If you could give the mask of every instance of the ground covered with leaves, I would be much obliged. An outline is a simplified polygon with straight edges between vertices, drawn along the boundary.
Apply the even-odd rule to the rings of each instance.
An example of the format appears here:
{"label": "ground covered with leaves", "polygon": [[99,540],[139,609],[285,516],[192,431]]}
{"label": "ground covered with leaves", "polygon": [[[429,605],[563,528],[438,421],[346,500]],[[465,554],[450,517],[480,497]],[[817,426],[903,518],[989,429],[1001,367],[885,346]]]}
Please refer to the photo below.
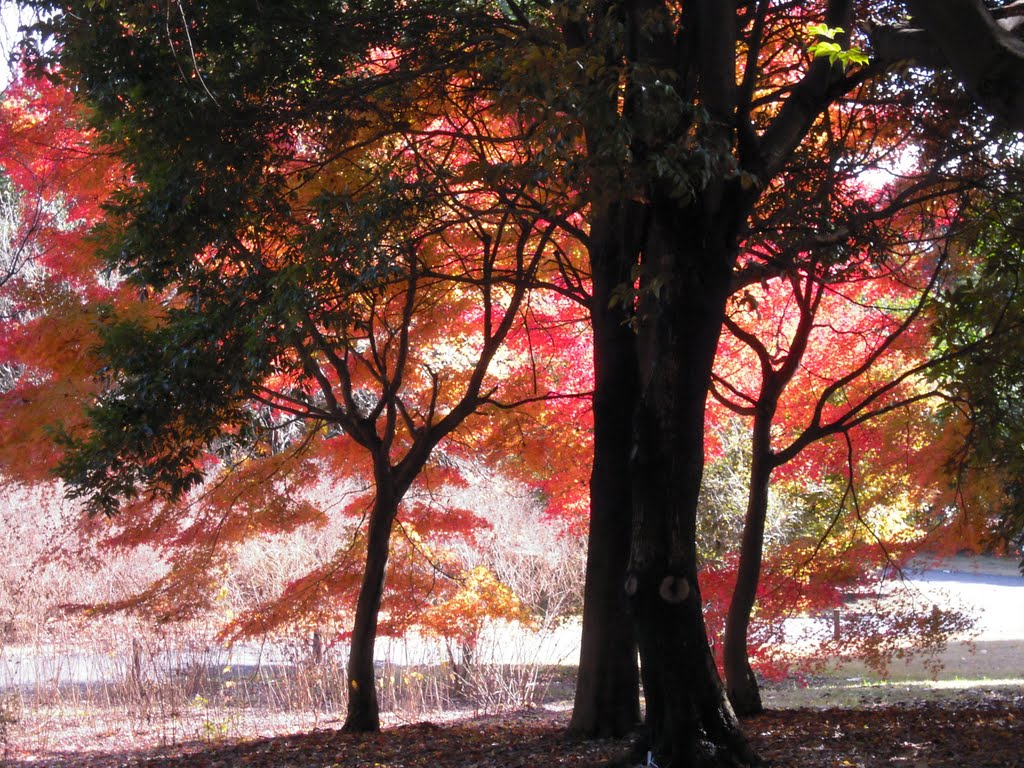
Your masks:
{"label": "ground covered with leaves", "polygon": [[[333,729],[263,739],[180,744],[168,750],[85,754],[81,752],[11,757],[3,763],[9,768],[342,768],[534,768],[553,766],[595,768],[625,754],[629,741],[584,741],[566,736],[567,712],[541,709],[528,712],[477,718],[441,725],[426,722],[392,728],[374,735],[344,735]],[[746,728],[761,755],[773,766],[801,768],[901,766],[912,768],[1024,768],[1024,689],[1014,688],[938,699],[864,705],[852,708],[776,710],[746,721]]]}

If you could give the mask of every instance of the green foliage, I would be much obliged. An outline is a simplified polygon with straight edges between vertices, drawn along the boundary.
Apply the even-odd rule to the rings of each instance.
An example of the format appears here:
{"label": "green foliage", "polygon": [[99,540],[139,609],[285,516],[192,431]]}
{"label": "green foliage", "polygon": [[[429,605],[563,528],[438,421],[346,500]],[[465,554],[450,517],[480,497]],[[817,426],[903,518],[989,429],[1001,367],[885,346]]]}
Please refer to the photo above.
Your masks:
{"label": "green foliage", "polygon": [[844,49],[840,43],[835,40],[836,36],[846,32],[842,27],[830,27],[824,23],[808,25],[807,34],[813,38],[825,38],[817,39],[807,47],[813,58],[828,58],[830,64],[839,63],[845,71],[851,64],[866,65],[870,63],[869,57],[860,49],[852,46]]}
{"label": "green foliage", "polygon": [[996,477],[1004,495],[986,498],[981,502],[992,511],[995,535],[1019,547],[1024,546],[1024,487],[1020,479],[1024,474],[1024,213],[1018,196],[1007,194],[980,213],[974,237],[964,246],[970,255],[970,268],[953,279],[936,301],[934,331],[936,341],[949,355],[948,361],[933,375],[958,393],[959,400],[945,409],[947,419],[967,417],[969,429],[964,449],[951,459],[951,469],[958,478],[969,478],[971,474]]}
{"label": "green foliage", "polygon": [[149,485],[177,498],[201,481],[200,456],[226,428],[242,428],[251,418],[244,406],[252,392],[254,375],[265,367],[268,357],[265,341],[252,332],[260,330],[249,325],[222,344],[219,323],[232,311],[231,305],[210,308],[207,314],[186,314],[154,329],[127,320],[109,325],[105,334],[104,354],[116,376],[116,386],[91,410],[92,430],[87,437],[61,436],[70,453],[60,469],[78,495],[89,495],[97,508],[108,514],[116,511],[118,499],[134,497],[136,486]]}

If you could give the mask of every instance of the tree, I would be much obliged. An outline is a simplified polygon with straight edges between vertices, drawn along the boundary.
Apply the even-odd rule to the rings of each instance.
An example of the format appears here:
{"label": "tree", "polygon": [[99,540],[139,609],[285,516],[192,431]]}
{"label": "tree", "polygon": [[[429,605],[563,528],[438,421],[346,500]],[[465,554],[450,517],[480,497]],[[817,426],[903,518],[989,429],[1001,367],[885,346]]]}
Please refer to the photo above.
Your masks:
{"label": "tree", "polygon": [[[613,291],[640,269],[640,293],[633,302],[635,339],[612,333],[614,348],[599,340],[594,359],[606,359],[612,348],[626,358],[635,347],[638,366],[620,386],[626,396],[613,410],[616,457],[630,457],[633,537],[626,591],[635,612],[647,699],[649,739],[659,761],[710,759],[708,743],[742,763],[751,762],[713,671],[700,609],[693,535],[703,453],[703,403],[744,220],[757,195],[752,179],[772,177],[830,99],[852,85],[824,62],[816,63],[764,130],[764,147],[750,141],[758,61],[768,7],[741,12],[751,63],[741,88],[734,87],[735,47],[741,27],[733,4],[700,4],[679,21],[680,37],[667,7],[642,3],[618,8],[602,6],[536,22],[560,25],[564,41],[527,35],[534,22],[513,8],[513,22],[466,25],[468,40],[451,33],[442,8],[434,18],[417,6],[414,18],[436,24],[432,36],[414,25],[395,24],[394,8],[345,26],[346,33],[371,39],[329,39],[338,28],[330,13],[317,27],[328,39],[318,40],[313,53],[317,83],[332,83],[323,73],[348,69],[368,49],[404,43],[402,63],[376,80],[334,91],[338,104],[351,104],[382,82],[379,114],[403,100],[402,85],[422,71],[416,42],[429,39],[434,62],[438,51],[480,51],[483,44],[471,36],[479,31],[512,26],[532,48],[556,53],[555,65],[570,73],[582,57],[581,106],[588,153],[589,254],[604,276],[593,303],[603,313]],[[158,225],[165,206],[173,213],[190,186],[161,167],[170,146],[184,159],[197,153],[175,140],[141,106],[145,94],[161,105],[161,122],[171,110],[209,130],[217,110],[196,111],[196,106],[227,100],[246,106],[271,57],[257,69],[235,73],[222,85],[214,79],[225,39],[237,40],[237,16],[209,14],[201,25],[185,24],[162,55],[173,82],[180,72],[192,72],[191,87],[126,92],[110,74],[130,40],[133,53],[123,74],[135,76],[140,65],[137,31],[149,23],[162,30],[167,22],[140,7],[115,11],[94,7],[85,9],[86,24],[61,16],[61,59],[68,72],[83,72],[97,107],[115,129],[114,139],[139,146],[139,128],[148,127],[156,139],[145,152],[128,155],[141,176],[161,182],[138,214],[152,228],[130,231],[132,245],[144,253],[168,238]],[[259,180],[242,172],[267,151],[262,142],[244,149],[238,133],[192,131],[193,147],[233,145],[220,167],[202,160],[205,186],[189,218],[168,217],[187,226],[172,241],[189,234],[189,258],[208,237],[195,238],[195,221],[216,223],[216,211],[231,211],[218,189],[234,190]],[[186,277],[164,259],[135,260],[119,261],[159,290]],[[252,101],[277,105],[294,124],[293,108],[324,110],[324,96],[294,100],[272,90]],[[173,491],[184,487],[175,472],[189,467],[192,458],[185,454],[162,479]],[[269,49],[276,57],[303,45],[286,44],[286,32],[275,29]],[[833,26],[844,20],[845,4],[835,3],[825,18]],[[608,393],[600,375],[594,399],[601,403]],[[626,413],[630,418],[631,449],[623,442]],[[178,50],[199,51],[190,60],[175,58]],[[390,32],[397,27],[411,36],[396,42]],[[219,170],[227,184],[213,185],[208,179]],[[291,75],[296,62],[282,57],[280,62]],[[595,429],[604,435],[605,416],[599,413]],[[184,472],[185,483],[195,480],[194,470]],[[282,114],[263,112],[283,125]],[[233,35],[217,34],[231,23]],[[387,34],[380,28],[387,11]],[[682,242],[693,248],[676,253]]]}
{"label": "tree", "polygon": [[[633,528],[627,585],[636,617],[648,704],[646,744],[660,760],[702,761],[701,737],[719,745],[718,763],[750,760],[718,695],[700,616],[694,550],[695,514],[703,454],[703,400],[726,301],[744,269],[736,260],[753,216],[772,203],[766,194],[805,162],[801,147],[812,153],[819,145],[829,108],[866,81],[881,80],[883,65],[873,63],[848,70],[820,58],[809,65],[800,55],[808,22],[849,30],[856,14],[853,4],[830,3],[795,14],[763,4],[694,4],[679,15],[655,2],[611,8],[580,34],[589,51],[614,49],[608,60],[624,67],[605,76],[622,84],[620,92],[606,86],[597,93],[618,93],[603,113],[608,122],[583,119],[594,164],[621,151],[620,177],[607,184],[601,166],[592,173],[602,194],[617,182],[619,197],[593,195],[591,216],[591,264],[600,264],[604,253],[612,254],[635,337],[638,362],[631,445]],[[841,264],[853,253],[843,249],[851,233],[832,222],[838,211],[825,210],[826,216],[806,229],[808,238],[837,244],[836,259]],[[607,24],[624,46],[601,48],[600,25]],[[778,222],[795,211],[783,201]]]}
{"label": "tree", "polygon": [[[922,338],[927,321],[926,302],[949,263],[941,256],[973,189],[986,183],[987,164],[975,162],[955,179],[940,170],[952,155],[967,159],[971,155],[951,142],[936,148],[928,137],[965,119],[955,110],[937,109],[915,118],[887,84],[862,86],[841,104],[833,105],[814,132],[814,145],[796,152],[784,184],[765,193],[755,214],[756,227],[745,242],[712,390],[716,401],[751,420],[751,455],[749,494],[735,586],[725,632],[724,663],[730,700],[741,715],[761,711],[757,685],[747,657],[747,632],[762,568],[761,552],[771,476],[817,441],[849,432],[897,408],[911,406],[943,393],[920,385],[929,354]],[[884,173],[896,154],[912,151],[919,155],[910,178]],[[816,233],[817,221],[829,220],[832,234]],[[825,455],[818,460],[842,462],[840,458]]]}
{"label": "tree", "polygon": [[[348,731],[379,728],[372,657],[392,532],[403,499],[441,442],[491,402],[515,360],[498,360],[507,337],[524,331],[524,301],[542,258],[550,258],[553,225],[516,209],[516,186],[487,187],[489,167],[541,165],[533,151],[515,139],[536,121],[513,117],[498,136],[478,133],[473,75],[418,59],[417,50],[393,51],[391,19],[364,31],[326,23],[318,59],[268,61],[255,49],[248,58],[236,58],[235,16],[210,8],[203,16],[174,22],[172,47],[149,47],[144,79],[167,78],[167,103],[177,101],[183,120],[170,122],[99,86],[91,92],[106,138],[133,167],[132,185],[122,187],[107,226],[108,264],[151,295],[149,318],[107,318],[103,353],[109,364],[104,391],[87,428],[67,431],[63,474],[95,508],[113,514],[129,499],[182,501],[219,464],[229,477],[262,460],[270,468],[252,474],[266,482],[294,470],[311,471],[308,459],[349,441],[365,452],[375,494],[367,522],[366,561],[351,637]],[[197,527],[174,521],[172,510],[158,513],[153,529],[183,527],[190,547],[178,572],[213,571],[206,557],[220,539],[229,540],[255,528],[289,529],[316,513],[289,493],[268,488],[264,499],[232,498]],[[93,7],[86,32],[126,46],[120,54],[87,63],[131,90],[139,75],[136,29],[167,24],[162,12],[142,6],[125,11]],[[309,19],[297,8],[253,21],[249,41],[257,48],[261,35],[307,34]],[[197,73],[199,91],[181,80],[174,44],[198,41],[208,62]],[[345,99],[327,109],[335,83],[321,68],[326,66],[353,80]],[[326,88],[321,100],[294,100],[291,87]],[[323,573],[295,584],[299,596],[326,580]],[[455,34],[443,18],[428,33]],[[395,108],[395,120],[380,126],[375,119]],[[167,582],[148,597],[168,595]],[[309,13],[328,11],[314,2]]]}
{"label": "tree", "polygon": [[46,80],[21,76],[8,86],[0,111],[0,168],[5,180],[4,278],[0,287],[0,366],[4,372],[0,395],[0,449],[5,475],[36,481],[49,479],[57,458],[51,431],[62,418],[72,422],[81,417],[81,408],[95,392],[91,373],[100,365],[88,352],[96,344],[97,312],[101,304],[126,308],[135,303],[133,295],[115,282],[98,279],[95,246],[86,233],[102,218],[102,207],[117,179],[123,177],[123,168],[111,154],[95,151],[94,139],[72,94]]}
{"label": "tree", "polygon": [[[896,410],[908,408],[943,396],[942,390],[921,385],[928,366],[921,346],[906,338],[922,332],[922,311],[934,282],[925,283],[922,296],[914,297],[911,291],[917,261],[908,258],[896,274],[862,275],[850,289],[832,285],[824,275],[792,274],[746,297],[757,305],[757,324],[751,327],[743,310],[726,319],[727,334],[722,347],[740,345],[753,354],[729,361],[728,368],[741,375],[725,378],[718,372],[712,394],[730,411],[751,418],[751,462],[748,500],[738,561],[738,571],[725,625],[723,658],[728,693],[734,709],[742,716],[762,711],[757,683],[748,659],[748,628],[759,586],[769,489],[773,473],[799,458],[814,442],[845,434],[849,448],[866,437],[861,428]],[[826,468],[837,461],[828,453],[817,458]],[[743,370],[760,370],[760,377],[742,376]],[[888,545],[878,538],[886,556],[892,558]],[[811,404],[796,405],[807,397]]]}

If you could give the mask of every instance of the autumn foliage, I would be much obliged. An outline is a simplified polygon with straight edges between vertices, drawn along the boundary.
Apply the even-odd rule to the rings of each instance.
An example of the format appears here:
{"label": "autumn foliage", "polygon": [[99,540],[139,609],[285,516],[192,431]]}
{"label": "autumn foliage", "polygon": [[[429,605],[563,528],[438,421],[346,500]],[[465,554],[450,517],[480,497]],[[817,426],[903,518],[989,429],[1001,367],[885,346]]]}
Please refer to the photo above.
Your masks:
{"label": "autumn foliage", "polygon": [[[299,382],[302,361],[282,358],[255,396],[264,402],[254,414],[266,432],[245,459],[196,458],[202,471],[221,474],[195,490],[186,502],[187,516],[147,497],[123,506],[104,536],[110,547],[154,546],[174,555],[170,569],[141,594],[108,609],[141,608],[158,619],[183,619],[213,609],[236,547],[256,537],[282,537],[305,526],[324,527],[333,517],[351,521],[353,539],[345,548],[225,625],[225,637],[260,635],[280,627],[333,626],[344,639],[349,606],[354,603],[366,542],[357,527],[373,499],[373,487],[325,485],[324,476],[369,477],[369,455],[345,435],[295,431],[286,420],[302,404],[287,392]],[[5,169],[21,195],[26,267],[5,288],[17,321],[5,324],[6,360],[26,368],[17,385],[4,394],[9,472],[18,472],[19,445],[52,446],[53,415],[60,414],[63,428],[75,431],[81,402],[98,390],[92,351],[111,309],[141,317],[153,314],[119,279],[102,280],[97,239],[87,234],[102,216],[102,203],[124,178],[110,152],[99,148],[68,93],[48,81],[23,79],[5,100]],[[440,490],[459,481],[458,463],[480,455],[506,457],[499,466],[537,485],[546,497],[549,513],[582,530],[589,498],[578,469],[589,451],[588,408],[580,395],[589,391],[589,336],[578,304],[563,296],[537,294],[489,375],[525,384],[520,410],[465,433],[447,448],[445,462],[425,466],[419,485]],[[431,501],[429,494],[400,513],[401,536],[392,544],[393,585],[381,632],[400,635],[411,627],[471,642],[484,619],[529,620],[513,594],[479,566],[465,572],[444,553],[444,542],[487,524],[475,514]],[[790,331],[800,291],[819,290],[816,336],[779,422],[792,425],[806,423],[818,403],[815,382],[836,380],[871,353],[901,319],[870,309],[884,300],[905,302],[917,295],[889,272],[873,280],[825,289],[809,277],[745,287],[735,298],[734,327],[746,334],[772,328],[777,344]],[[435,300],[428,291],[417,295],[418,343],[407,345],[419,358],[405,363],[419,378],[419,399],[400,406],[412,414],[437,409],[479,346],[467,332],[483,323],[472,271],[464,272],[465,287],[445,288],[445,314],[429,313]],[[765,571],[763,639],[751,642],[756,653],[779,635],[778,617],[830,607],[867,578],[871,568],[825,572],[817,563],[875,562],[814,551],[815,538],[785,542]],[[474,219],[445,226],[443,240],[419,245],[426,281],[443,287],[437,265],[461,265],[461,253],[481,243],[487,198],[475,197],[470,169],[460,205],[480,211]],[[379,323],[383,350],[392,343],[413,284],[392,277],[380,283],[381,294],[365,306],[368,332]],[[728,334],[723,342],[718,375],[734,395],[757,398],[751,347]],[[826,467],[842,467],[845,448],[834,440],[784,470],[784,482],[826,487],[831,481]],[[729,589],[732,555],[708,562],[705,579],[711,622]],[[404,158],[408,174],[455,149],[440,129],[437,136],[410,145]],[[374,336],[364,334],[351,351],[354,375],[379,377],[388,358],[373,349]],[[304,136],[303,153],[292,159],[296,172],[313,161],[313,144]],[[283,232],[279,239],[250,245],[285,259]],[[301,188],[309,207],[329,191],[308,183]],[[914,346],[906,341],[894,355],[912,365]],[[722,455],[716,428],[709,431],[710,456]],[[873,381],[888,381],[896,363],[887,371],[872,367]],[[574,266],[568,246],[562,246],[561,267]],[[878,285],[901,289],[906,295],[878,294]],[[35,451],[32,478],[46,465]],[[847,555],[854,543],[825,545]],[[368,389],[356,378],[348,385],[354,393]],[[520,246],[536,235],[521,229]],[[859,379],[854,384],[869,393],[871,382]],[[586,284],[561,284],[568,294]],[[892,465],[882,453],[872,466]],[[889,433],[881,426],[875,432],[883,442]],[[338,305],[337,313],[364,308]],[[445,377],[430,373],[439,362]],[[900,475],[893,482],[912,489]]]}
{"label": "autumn foliage", "polygon": [[[854,8],[824,2],[782,12],[767,2],[732,9],[729,28],[700,25],[729,11],[626,4],[598,15],[572,8],[393,6],[390,15],[349,8],[343,25],[320,3],[257,19],[240,34],[234,4],[197,6],[192,17],[145,4],[84,4],[83,19],[61,16],[39,23],[63,48],[26,47],[27,72],[6,92],[0,119],[0,162],[14,212],[0,293],[0,459],[5,479],[42,484],[56,467],[86,511],[79,530],[111,551],[151,550],[162,564],[143,587],[90,607],[96,613],[130,611],[160,623],[215,616],[225,642],[292,632],[348,647],[349,730],[379,727],[372,649],[377,635],[441,637],[468,659],[491,624],[535,625],[537,607],[490,563],[464,556],[492,527],[486,501],[465,506],[454,499],[480,471],[527,488],[559,535],[582,536],[603,502],[623,535],[592,537],[593,562],[616,562],[606,593],[624,582],[637,632],[618,655],[635,668],[636,642],[644,659],[652,752],[663,761],[707,747],[677,724],[693,712],[742,763],[753,760],[721,695],[706,638],[743,632],[738,648],[768,674],[783,672],[784,619],[824,613],[875,590],[880,574],[940,547],[975,546],[984,523],[955,526],[966,496],[949,463],[971,431],[970,409],[946,370],[993,341],[985,331],[956,346],[936,335],[936,297],[980,265],[964,233],[977,206],[1005,181],[1000,154],[942,138],[990,128],[974,109],[866,56],[864,30],[843,31]],[[839,642],[882,666],[901,651],[893,635],[935,645],[964,626],[954,614],[903,607],[887,616],[858,609]],[[239,577],[241,561],[293,536],[317,542],[316,552],[288,561],[271,585]],[[722,36],[687,48],[686,35],[715,28]],[[1005,475],[980,489],[981,497],[1005,495]],[[242,584],[248,599],[228,609],[223,595]]]}

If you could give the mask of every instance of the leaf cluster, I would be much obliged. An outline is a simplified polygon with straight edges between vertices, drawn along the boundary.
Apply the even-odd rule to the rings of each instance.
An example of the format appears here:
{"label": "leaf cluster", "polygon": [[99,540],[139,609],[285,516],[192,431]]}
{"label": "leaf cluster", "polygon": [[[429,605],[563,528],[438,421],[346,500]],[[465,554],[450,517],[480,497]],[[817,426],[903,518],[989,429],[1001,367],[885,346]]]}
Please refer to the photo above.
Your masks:
{"label": "leaf cluster", "polygon": [[951,457],[949,466],[954,478],[965,481],[974,474],[996,476],[1004,493],[980,501],[990,512],[997,536],[1019,547],[1024,545],[1024,495],[1018,479],[1024,469],[1024,412],[1021,385],[1024,375],[1024,347],[1021,342],[1024,325],[1024,245],[1020,205],[1016,196],[1007,194],[977,213],[977,228],[963,245],[966,267],[953,278],[936,301],[934,328],[936,342],[949,352],[966,351],[952,356],[933,376],[958,392],[959,401],[944,411],[946,419],[966,418],[968,429],[964,446]]}

